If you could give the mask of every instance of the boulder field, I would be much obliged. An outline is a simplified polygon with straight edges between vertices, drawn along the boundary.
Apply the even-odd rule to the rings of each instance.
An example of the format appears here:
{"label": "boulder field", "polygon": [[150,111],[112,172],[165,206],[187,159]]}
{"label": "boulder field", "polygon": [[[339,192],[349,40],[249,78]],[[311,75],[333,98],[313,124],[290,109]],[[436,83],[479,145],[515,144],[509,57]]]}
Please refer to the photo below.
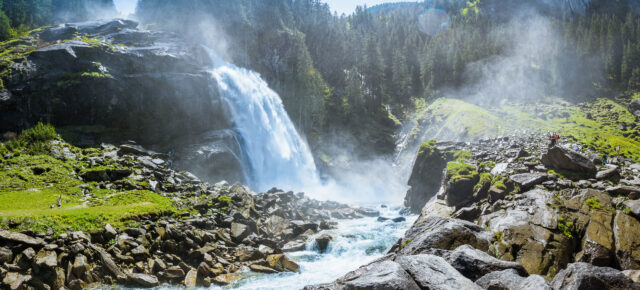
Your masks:
{"label": "boulder field", "polygon": [[561,144],[549,150],[544,139],[532,135],[481,140],[474,143],[424,142],[417,153],[405,202],[408,210],[421,213],[415,223],[384,257],[349,273],[331,283],[307,286],[306,289],[626,289],[640,289],[640,218],[637,201],[640,196],[640,165],[624,157],[610,157],[607,163],[595,152],[584,150],[577,152]]}
{"label": "boulder field", "polygon": [[[241,184],[231,185],[224,181],[213,185],[202,182],[190,172],[179,172],[169,169],[166,155],[147,150],[138,145],[125,144],[120,146],[104,145],[99,149],[80,150],[58,139],[48,142],[49,154],[58,160],[64,160],[67,166],[84,166],[88,168],[73,170],[70,178],[78,180],[85,203],[77,207],[98,206],[125,194],[120,192],[130,189],[149,192],[159,198],[171,200],[173,205],[167,212],[122,215],[129,221],[125,226],[104,225],[92,230],[50,229],[43,232],[31,230],[31,224],[20,225],[38,221],[37,216],[30,220],[3,217],[0,229],[0,289],[81,289],[89,286],[117,284],[132,287],[150,287],[169,284],[190,287],[229,284],[241,278],[242,273],[250,271],[267,273],[298,272],[300,267],[287,257],[287,252],[305,249],[305,242],[316,237],[320,246],[326,248],[331,239],[328,235],[315,235],[322,230],[334,228],[334,218],[347,219],[378,215],[377,211],[364,208],[355,208],[335,202],[312,200],[301,193],[287,192],[274,188],[264,193],[257,195]],[[5,169],[14,167],[18,159],[27,157],[27,153],[15,151],[0,157]],[[68,199],[61,198],[50,208],[67,208]],[[24,169],[44,176],[54,169]],[[98,196],[101,190],[115,189],[107,196]],[[4,180],[6,186],[13,186],[9,180]],[[83,155],[84,151],[90,151],[91,155]],[[126,198],[138,198],[128,194]],[[58,212],[62,220],[64,212]],[[55,218],[48,215],[39,218]],[[134,201],[123,201],[126,205]]]}

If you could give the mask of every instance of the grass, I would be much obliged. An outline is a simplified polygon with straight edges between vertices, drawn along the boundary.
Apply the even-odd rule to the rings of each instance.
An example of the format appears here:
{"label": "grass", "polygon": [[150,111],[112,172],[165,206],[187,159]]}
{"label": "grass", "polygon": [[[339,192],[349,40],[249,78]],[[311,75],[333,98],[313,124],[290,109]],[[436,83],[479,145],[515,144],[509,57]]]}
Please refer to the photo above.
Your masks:
{"label": "grass", "polygon": [[481,172],[479,181],[474,187],[474,192],[477,192],[484,188],[489,188],[487,187],[491,185],[493,178],[493,176],[489,173],[482,173]]}
{"label": "grass", "polygon": [[[95,156],[101,154],[101,149],[96,148],[80,149],[64,143],[55,146],[64,146],[77,155],[77,159],[60,160],[47,153],[28,151],[29,144],[43,144],[49,146],[51,140],[58,138],[54,128],[50,125],[38,124],[33,128],[22,132],[16,140],[0,145],[0,151],[14,155],[5,159],[0,159],[0,222],[0,228],[8,228],[10,223],[18,225],[13,230],[31,230],[42,232],[52,229],[56,235],[70,230],[83,230],[88,231],[101,228],[107,223],[124,228],[138,216],[153,214],[171,214],[176,212],[171,200],[145,189],[131,190],[119,187],[104,190],[97,182],[85,182],[77,177],[83,172],[108,168],[123,167],[105,157],[105,164],[92,168],[83,158],[89,156]],[[147,181],[130,181],[144,189]],[[62,206],[57,206],[59,199]]]}
{"label": "grass", "polygon": [[566,221],[564,217],[559,217],[558,220],[557,224],[558,228],[567,238],[572,239],[573,237],[572,231],[573,227],[573,222],[570,222]]}
{"label": "grass", "polygon": [[422,156],[427,156],[433,154],[437,148],[436,147],[436,140],[434,139],[432,139],[421,143],[419,150],[419,155]]}

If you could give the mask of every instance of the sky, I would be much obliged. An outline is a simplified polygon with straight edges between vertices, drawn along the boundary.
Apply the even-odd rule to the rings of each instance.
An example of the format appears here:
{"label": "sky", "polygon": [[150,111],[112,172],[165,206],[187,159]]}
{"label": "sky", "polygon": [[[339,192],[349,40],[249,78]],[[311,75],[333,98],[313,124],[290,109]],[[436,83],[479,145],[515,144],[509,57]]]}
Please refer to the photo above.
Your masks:
{"label": "sky", "polygon": [[[340,14],[344,13],[349,14],[355,11],[356,6],[364,6],[365,4],[369,7],[379,4],[383,3],[396,2],[402,2],[404,1],[382,0],[324,0],[324,2],[328,3],[332,11],[336,11]],[[117,9],[125,16],[129,14],[134,13],[137,0],[114,0]],[[404,0],[409,2],[412,0]],[[417,0],[413,0],[414,3]]]}

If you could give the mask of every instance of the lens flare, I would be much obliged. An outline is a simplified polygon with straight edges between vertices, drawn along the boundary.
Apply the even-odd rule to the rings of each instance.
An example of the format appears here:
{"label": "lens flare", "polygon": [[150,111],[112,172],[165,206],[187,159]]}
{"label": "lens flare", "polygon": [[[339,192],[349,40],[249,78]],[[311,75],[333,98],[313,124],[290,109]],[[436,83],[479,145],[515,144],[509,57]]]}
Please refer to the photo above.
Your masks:
{"label": "lens flare", "polygon": [[448,29],[450,26],[451,19],[447,12],[443,9],[439,8],[427,8],[423,13],[419,15],[418,22],[420,31],[426,34],[433,36],[437,35]]}

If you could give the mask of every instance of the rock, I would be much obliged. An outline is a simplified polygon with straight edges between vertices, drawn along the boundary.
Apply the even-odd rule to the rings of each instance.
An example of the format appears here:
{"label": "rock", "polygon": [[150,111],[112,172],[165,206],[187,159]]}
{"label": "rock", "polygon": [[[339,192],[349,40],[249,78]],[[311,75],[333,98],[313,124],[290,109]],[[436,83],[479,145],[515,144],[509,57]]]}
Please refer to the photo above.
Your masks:
{"label": "rock", "polygon": [[36,238],[28,236],[24,234],[0,229],[0,240],[4,240],[17,243],[29,245],[34,246],[43,246],[45,245],[45,241],[40,238]]}
{"label": "rock", "polygon": [[462,165],[470,167],[464,170],[469,172],[462,176],[450,176],[446,169],[445,172],[445,176],[442,183],[441,190],[438,194],[438,197],[444,199],[447,205],[453,207],[457,207],[466,203],[473,199],[474,187],[479,181],[480,176],[473,166],[464,164]]}
{"label": "rock", "polygon": [[240,275],[231,273],[232,274],[224,274],[216,276],[214,280],[215,283],[226,285],[230,284],[237,280],[241,278],[241,276]]}
{"label": "rock", "polygon": [[540,184],[546,180],[547,176],[542,174],[536,173],[521,173],[523,174],[518,174],[509,176],[509,178],[517,184],[521,189],[522,190],[526,190],[530,189],[539,184]]}
{"label": "rock", "polygon": [[315,238],[316,246],[316,247],[320,253],[324,253],[327,249],[329,245],[329,242],[334,238],[328,234],[323,234]]}
{"label": "rock", "polygon": [[250,269],[257,272],[268,273],[277,273],[279,272],[275,270],[268,267],[256,264],[252,264],[251,266],[250,264]]}
{"label": "rock", "polygon": [[295,240],[287,243],[282,247],[282,251],[285,252],[292,252],[301,251],[306,249],[306,242],[302,240]]}
{"label": "rock", "polygon": [[614,246],[613,233],[611,225],[614,217],[609,213],[604,211],[597,211],[593,210],[591,214],[590,220],[585,232],[582,243],[582,251],[576,255],[576,261],[585,262],[598,266],[611,266],[613,261],[613,252]]}
{"label": "rock", "polygon": [[552,290],[552,289],[545,279],[542,276],[538,275],[530,275],[530,276],[524,279],[516,288],[516,289],[523,290]]}
{"label": "rock", "polygon": [[181,267],[177,266],[174,266],[170,267],[165,270],[165,274],[166,278],[171,279],[181,279],[185,277],[185,273],[184,271]]}
{"label": "rock", "polygon": [[75,258],[72,268],[74,275],[79,278],[84,277],[85,273],[89,270],[89,265],[86,256],[85,256],[81,254],[77,254]]}
{"label": "rock", "polygon": [[[640,200],[626,200],[628,201],[624,201],[623,204],[625,207],[629,209],[630,214],[634,215],[636,218],[640,218]],[[1,260],[1,254],[0,256],[0,262]]]}
{"label": "rock", "polygon": [[505,269],[507,270],[498,271],[487,274],[482,277],[475,282],[484,289],[503,289],[507,290],[512,289],[519,289],[518,286],[525,280],[515,270],[511,269]]}
{"label": "rock", "polygon": [[430,198],[436,195],[441,185],[441,181],[443,176],[443,171],[446,166],[446,160],[444,155],[435,145],[435,141],[429,141],[422,144],[413,162],[412,171],[408,181],[409,189],[405,196],[404,204],[411,212],[416,214],[420,212]]}
{"label": "rock", "polygon": [[[342,282],[344,289],[364,289],[415,290],[421,289],[420,288],[407,272],[397,263],[392,261],[381,261],[383,262],[374,263],[364,267],[365,268],[356,270],[357,274],[348,273]],[[350,274],[356,277],[349,277]]]}
{"label": "rock", "polygon": [[442,257],[459,272],[466,277],[474,281],[492,272],[510,269],[514,270],[519,275],[526,276],[527,273],[523,266],[516,262],[513,262],[500,260],[482,251],[476,249],[468,245],[463,245]]}
{"label": "rock", "polygon": [[6,288],[7,289],[16,290],[26,288],[26,285],[29,280],[31,280],[31,276],[29,275],[23,275],[18,273],[12,272],[8,272],[2,281]]}
{"label": "rock", "polygon": [[401,222],[407,221],[406,220],[406,218],[404,217],[398,217],[391,220],[396,223]]}
{"label": "rock", "polygon": [[53,289],[61,289],[64,287],[66,279],[66,277],[64,269],[60,267],[56,267],[55,272],[55,276],[52,285]]}
{"label": "rock", "polygon": [[32,266],[32,262],[36,254],[36,252],[32,249],[34,248],[27,248],[17,255],[14,259],[14,264],[15,264],[22,268],[28,268]]}
{"label": "rock", "polygon": [[542,155],[541,161],[545,166],[549,168],[567,170],[577,172],[592,174],[596,174],[596,168],[593,162],[585,156],[577,152],[561,146],[555,146]]}
{"label": "rock", "polygon": [[636,283],[640,283],[640,270],[626,270],[622,272],[624,274]]}
{"label": "rock", "polygon": [[266,260],[270,268],[274,269],[275,270],[283,272],[286,271],[293,272],[297,272],[299,271],[299,267],[296,263],[289,260],[285,255],[281,254],[273,254],[275,255],[271,255],[267,256]]}
{"label": "rock", "polygon": [[36,254],[34,262],[35,266],[40,270],[50,271],[54,271],[57,266],[58,266],[57,261],[57,255],[55,251],[49,251],[42,249]]}
{"label": "rock", "polygon": [[476,285],[457,271],[442,258],[431,255],[422,254],[420,255],[400,256],[395,260],[399,265],[414,278],[416,283],[423,289],[481,289]]}
{"label": "rock", "polygon": [[609,179],[614,177],[619,176],[618,167],[614,165],[607,165],[607,168],[601,171],[597,172],[596,177],[596,179],[601,180]]}
{"label": "rock", "polygon": [[196,269],[191,269],[186,275],[183,284],[187,287],[195,287],[197,282],[197,275],[198,273]]}
{"label": "rock", "polygon": [[621,269],[625,270],[634,269],[632,270],[640,269],[640,222],[634,218],[621,212],[618,212],[613,223],[613,229],[615,241],[616,257]]}
{"label": "rock", "polygon": [[490,173],[494,176],[496,176],[500,175],[504,172],[505,172],[509,164],[510,163],[499,163],[494,166]]}
{"label": "rock", "polygon": [[565,269],[561,270],[555,277],[551,283],[551,287],[556,290],[591,289],[602,289],[635,290],[640,289],[640,284],[635,283],[620,271],[607,267],[600,267],[581,262],[571,264]]}
{"label": "rock", "polygon": [[481,227],[472,223],[462,220],[430,216],[425,218],[420,218],[407,232],[400,245],[397,245],[389,251],[396,251],[401,254],[408,255],[420,254],[432,248],[439,249],[452,250],[462,245],[467,244],[475,248],[482,250],[487,250],[489,243],[489,233]]}
{"label": "rock", "polygon": [[129,282],[143,287],[155,287],[159,285],[159,282],[157,277],[153,275],[144,274],[140,273],[133,273],[127,275]]}
{"label": "rock", "polygon": [[117,232],[110,224],[106,224],[104,229],[103,236],[106,241],[109,241],[113,239],[117,236]]}
{"label": "rock", "polygon": [[0,265],[4,264],[5,263],[11,263],[11,262],[13,259],[13,255],[11,250],[7,248],[3,247],[0,247]]}
{"label": "rock", "polygon": [[119,155],[130,154],[135,155],[146,156],[150,156],[154,154],[155,154],[155,152],[148,150],[144,149],[142,146],[136,145],[124,144],[119,146],[119,152],[118,150]]}
{"label": "rock", "polygon": [[251,232],[250,228],[246,225],[238,223],[232,223],[231,226],[231,235],[232,239],[236,242],[240,242],[241,241],[248,236]]}
{"label": "rock", "polygon": [[640,193],[640,187],[630,186],[621,185],[617,185],[617,186],[608,187],[604,190],[614,195],[629,195],[633,193]]}

